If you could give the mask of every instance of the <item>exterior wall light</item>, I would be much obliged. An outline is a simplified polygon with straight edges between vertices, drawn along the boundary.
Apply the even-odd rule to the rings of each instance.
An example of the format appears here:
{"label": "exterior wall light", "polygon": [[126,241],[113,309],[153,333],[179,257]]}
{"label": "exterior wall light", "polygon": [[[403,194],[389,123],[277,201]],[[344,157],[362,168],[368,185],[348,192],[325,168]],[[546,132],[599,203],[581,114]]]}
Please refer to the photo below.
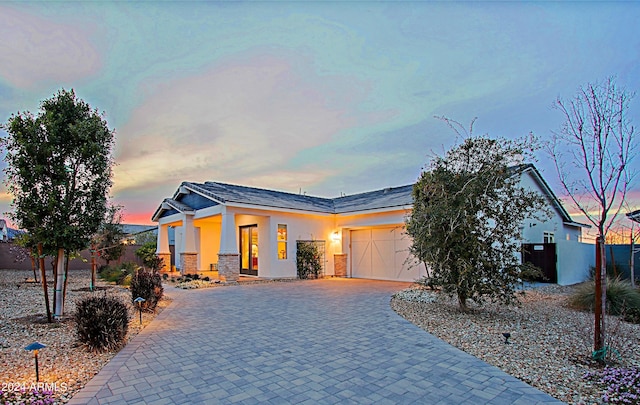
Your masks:
{"label": "exterior wall light", "polygon": [[339,242],[341,239],[340,235],[338,231],[334,231],[331,236],[331,239],[335,242]]}
{"label": "exterior wall light", "polygon": [[46,347],[47,346],[43,344],[38,342],[33,342],[24,348],[25,350],[34,352],[35,363],[36,377],[36,382],[39,382],[39,376],[38,357],[38,350],[39,350]]}

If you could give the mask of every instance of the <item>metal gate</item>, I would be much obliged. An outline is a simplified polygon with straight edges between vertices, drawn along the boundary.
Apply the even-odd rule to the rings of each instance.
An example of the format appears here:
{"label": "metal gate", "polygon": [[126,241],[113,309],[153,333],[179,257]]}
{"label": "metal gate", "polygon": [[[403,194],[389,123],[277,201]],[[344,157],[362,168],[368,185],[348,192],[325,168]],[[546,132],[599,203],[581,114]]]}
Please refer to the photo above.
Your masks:
{"label": "metal gate", "polygon": [[522,244],[522,259],[523,263],[529,263],[541,269],[543,276],[535,280],[536,281],[551,283],[557,283],[557,266],[556,243],[541,243],[537,244]]}

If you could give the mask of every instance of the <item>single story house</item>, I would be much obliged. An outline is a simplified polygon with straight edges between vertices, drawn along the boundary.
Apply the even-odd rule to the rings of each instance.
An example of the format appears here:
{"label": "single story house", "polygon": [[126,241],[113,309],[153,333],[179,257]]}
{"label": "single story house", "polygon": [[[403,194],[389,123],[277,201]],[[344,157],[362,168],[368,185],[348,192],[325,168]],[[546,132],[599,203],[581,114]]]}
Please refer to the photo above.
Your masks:
{"label": "single story house", "polygon": [[8,227],[6,222],[4,219],[0,219],[0,242],[4,242],[8,241],[9,238],[8,233]]}
{"label": "single story house", "polygon": [[[408,250],[411,240],[404,232],[404,221],[413,204],[412,184],[334,198],[325,198],[215,182],[196,183],[183,182],[171,198],[165,198],[153,215],[152,220],[158,223],[158,255],[170,264],[169,229],[173,228],[175,236],[175,260],[172,264],[184,274],[197,272],[218,271],[219,277],[228,281],[236,280],[239,275],[258,276],[262,278],[296,278],[296,243],[302,241],[313,241],[324,254],[324,275],[333,275],[384,280],[413,281],[427,274],[424,265],[411,260]],[[533,220],[522,223],[523,237],[532,252],[547,252],[545,258],[551,257],[555,277],[552,281],[567,284],[583,281],[588,275],[589,258],[577,257],[585,250],[580,248],[582,224],[575,223],[533,165],[525,165],[520,172],[522,185],[540,191],[547,199],[554,217],[543,222]]]}

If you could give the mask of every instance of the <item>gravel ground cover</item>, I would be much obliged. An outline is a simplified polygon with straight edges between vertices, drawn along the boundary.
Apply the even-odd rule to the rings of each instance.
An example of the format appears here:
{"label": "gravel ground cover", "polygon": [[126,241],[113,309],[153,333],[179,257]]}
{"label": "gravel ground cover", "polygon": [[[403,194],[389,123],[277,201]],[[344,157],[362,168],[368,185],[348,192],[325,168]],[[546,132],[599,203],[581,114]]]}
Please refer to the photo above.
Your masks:
{"label": "gravel ground cover", "polygon": [[[95,353],[89,351],[77,341],[73,316],[75,309],[75,301],[88,292],[90,270],[70,271],[65,306],[65,315],[62,320],[49,324],[46,319],[46,311],[41,283],[33,283],[33,272],[18,270],[0,270],[0,385],[0,389],[5,391],[19,387],[31,387],[35,382],[35,367],[33,353],[23,350],[28,344],[37,341],[48,346],[39,352],[39,373],[41,385],[48,384],[44,388],[54,391],[53,395],[57,403],[65,403],[95,375],[118,351]],[[160,301],[157,313],[143,313],[143,322],[140,326],[139,314],[131,304],[131,294],[127,288],[98,281],[96,294],[111,294],[121,297],[130,307],[131,318],[127,338],[127,342],[150,322],[170,302],[167,298]],[[49,289],[49,298],[52,298],[52,282]],[[47,272],[48,281],[52,280],[51,272]]]}
{"label": "gravel ground cover", "polygon": [[[593,339],[593,314],[577,311],[568,307],[567,300],[574,287],[550,285],[528,291],[520,299],[521,307],[507,307],[490,303],[482,307],[473,306],[473,312],[463,313],[458,310],[457,301],[437,292],[411,289],[396,293],[391,301],[392,308],[401,316],[428,332],[456,347],[501,369],[507,373],[569,404],[602,404],[603,390],[584,377],[587,372],[599,369],[599,365],[590,359]],[[615,317],[608,317],[606,325],[611,336],[608,344],[618,350],[613,366],[620,367],[640,366],[640,325],[626,323]],[[504,333],[510,333],[509,344],[505,343]]]}

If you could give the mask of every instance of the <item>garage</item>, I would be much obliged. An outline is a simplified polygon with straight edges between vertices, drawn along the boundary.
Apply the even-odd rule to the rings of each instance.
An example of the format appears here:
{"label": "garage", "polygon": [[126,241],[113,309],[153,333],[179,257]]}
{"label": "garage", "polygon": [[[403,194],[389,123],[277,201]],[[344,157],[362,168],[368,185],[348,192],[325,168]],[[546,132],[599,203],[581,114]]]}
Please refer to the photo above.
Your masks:
{"label": "garage", "polygon": [[409,254],[410,238],[403,233],[403,227],[387,227],[383,228],[374,228],[350,230],[351,254],[351,276],[355,278],[361,278],[412,282],[425,275],[424,265],[412,267],[405,262]]}

